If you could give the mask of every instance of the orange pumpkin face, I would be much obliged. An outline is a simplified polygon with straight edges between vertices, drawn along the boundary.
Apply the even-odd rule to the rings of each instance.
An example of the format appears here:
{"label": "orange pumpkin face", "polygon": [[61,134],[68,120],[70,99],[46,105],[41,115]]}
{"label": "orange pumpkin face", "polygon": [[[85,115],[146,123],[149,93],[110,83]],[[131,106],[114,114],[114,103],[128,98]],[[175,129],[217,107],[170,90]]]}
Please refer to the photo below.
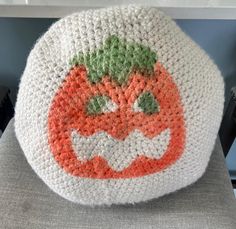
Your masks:
{"label": "orange pumpkin face", "polygon": [[[87,72],[85,66],[77,66],[72,69],[53,100],[50,111],[48,120],[49,132],[49,143],[54,156],[58,164],[67,172],[75,176],[105,179],[108,178],[125,178],[138,177],[158,172],[166,168],[176,162],[180,157],[183,152],[185,137],[185,131],[183,115],[183,109],[181,104],[179,92],[171,77],[161,64],[157,62],[154,67],[154,75],[147,77],[137,72],[132,73],[126,85],[119,85],[111,80],[109,76],[105,76],[100,83],[92,84],[89,82]],[[134,129],[142,132],[146,138],[152,139],[166,129],[170,129],[170,139],[166,150],[160,159],[144,156],[142,151],[138,152],[136,157],[129,166],[120,171],[114,170],[108,163],[106,159],[99,155],[99,151],[94,157],[87,161],[81,160],[77,157],[72,145],[71,136],[71,131],[76,130],[80,135],[88,138],[98,132],[105,132],[113,138],[119,141],[124,141]],[[87,106],[90,99],[98,95],[106,96],[119,106],[115,111],[105,112],[98,115],[88,114]],[[149,114],[139,111],[134,111],[134,104],[141,93],[150,92],[158,102],[159,106],[158,112]]]}

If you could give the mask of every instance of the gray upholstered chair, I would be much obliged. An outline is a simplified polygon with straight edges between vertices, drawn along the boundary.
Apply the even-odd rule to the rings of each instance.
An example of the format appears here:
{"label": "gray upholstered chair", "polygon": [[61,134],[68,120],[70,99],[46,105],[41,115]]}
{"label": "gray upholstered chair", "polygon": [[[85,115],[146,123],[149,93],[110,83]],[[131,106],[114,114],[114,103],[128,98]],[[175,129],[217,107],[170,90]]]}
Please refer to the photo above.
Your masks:
{"label": "gray upholstered chair", "polygon": [[19,145],[14,132],[14,120],[11,120],[2,136],[0,140],[0,228],[21,228],[26,229],[43,228],[53,228],[57,229],[64,228],[124,228],[148,228],[175,229],[179,228],[184,229],[192,228],[207,229],[236,229],[236,203],[228,173],[226,168],[223,154],[219,140],[217,140],[208,168],[203,177],[194,184],[177,192],[165,196],[161,198],[144,203],[135,205],[113,206],[109,208],[91,208],[78,205],[65,200],[50,190],[37,176],[28,164]]}

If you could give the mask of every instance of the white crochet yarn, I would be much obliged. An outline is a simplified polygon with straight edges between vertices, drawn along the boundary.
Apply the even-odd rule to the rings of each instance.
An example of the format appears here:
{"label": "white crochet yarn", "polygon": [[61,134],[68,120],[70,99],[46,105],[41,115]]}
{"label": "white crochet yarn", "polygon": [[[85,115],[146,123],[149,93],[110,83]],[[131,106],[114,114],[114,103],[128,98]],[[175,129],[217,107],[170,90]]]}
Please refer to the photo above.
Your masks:
{"label": "white crochet yarn", "polygon": [[[72,131],[71,136],[73,148],[75,153],[80,160],[85,161],[93,158],[94,156],[99,155],[105,158],[110,166],[115,170],[118,171],[122,170],[128,167],[137,156],[137,152],[141,152],[148,157],[153,158],[161,158],[166,150],[168,146],[170,138],[170,130],[166,129],[158,135],[151,139],[145,137],[141,132],[136,130],[131,133],[125,140],[121,141],[114,139],[106,133],[103,132],[97,133],[90,137],[84,137],[79,135],[76,130]],[[127,146],[130,148],[127,150]]]}
{"label": "white crochet yarn", "polygon": [[[16,135],[29,163],[42,180],[54,191],[65,198],[74,202],[90,205],[135,203],[159,197],[165,194],[173,192],[194,182],[201,177],[207,166],[215,141],[223,112],[224,92],[224,84],[220,72],[207,55],[193,42],[187,37],[171,19],[155,8],[136,6],[124,6],[98,10],[92,10],[73,14],[58,21],[41,37],[31,52],[21,81],[16,105],[15,122]],[[112,36],[117,37],[128,44],[139,44],[143,47],[149,47],[151,51],[157,54],[158,62],[171,77],[178,90],[183,113],[184,126],[179,129],[184,128],[184,147],[179,158],[168,166],[156,172],[144,173],[151,168],[144,168],[143,176],[130,173],[130,177],[121,178],[113,177],[102,178],[107,174],[89,174],[78,175],[74,169],[74,175],[69,168],[69,158],[62,167],[57,160],[61,160],[60,153],[55,158],[50,145],[50,128],[48,123],[50,116],[54,115],[51,110],[56,98],[67,86],[63,86],[72,75],[68,75],[72,67],[70,61],[79,53],[86,55],[104,47],[104,42]],[[112,134],[102,131],[90,135],[84,130],[83,134],[75,130],[70,129],[71,144],[79,161],[85,161],[96,157],[96,151],[98,156],[104,156],[111,168],[115,171],[125,170],[135,159],[135,151],[142,156],[154,160],[163,156],[170,141],[170,134],[163,132],[165,134],[150,137],[156,127],[144,119],[139,130],[133,129],[125,139],[115,139],[114,136],[125,136],[117,133]],[[113,112],[119,112],[119,105],[115,100],[123,102],[122,97],[107,93],[113,101],[106,101],[106,106],[100,110],[108,115]],[[73,109],[77,109],[76,102],[82,101],[84,94],[82,88],[76,97],[70,98]],[[141,111],[136,99],[129,111],[136,113],[130,118],[140,115]],[[78,124],[84,128],[93,124],[82,120]],[[163,106],[165,102],[161,102],[155,112],[164,112]],[[111,124],[111,129],[116,127],[119,123],[114,120],[113,126],[110,122],[104,128]],[[129,93],[140,93],[139,88],[135,88]],[[163,95],[171,94],[173,89],[169,88]],[[60,147],[63,156],[63,147],[69,147],[63,143]],[[156,114],[147,114],[147,120],[151,117]],[[85,70],[81,67],[81,78]],[[61,115],[60,111],[55,110],[55,114]],[[128,102],[130,101],[128,95],[124,95]],[[111,69],[116,63],[109,65]],[[64,122],[71,122],[65,118]],[[127,121],[125,125],[132,125]],[[99,91],[103,90],[101,84]],[[154,88],[159,86],[153,84]],[[81,84],[78,84],[78,91]],[[109,81],[106,85],[111,85]],[[58,125],[52,121],[53,125]],[[133,125],[138,125],[134,121]],[[148,132],[150,136],[145,136]],[[138,149],[143,149],[142,153]]]}

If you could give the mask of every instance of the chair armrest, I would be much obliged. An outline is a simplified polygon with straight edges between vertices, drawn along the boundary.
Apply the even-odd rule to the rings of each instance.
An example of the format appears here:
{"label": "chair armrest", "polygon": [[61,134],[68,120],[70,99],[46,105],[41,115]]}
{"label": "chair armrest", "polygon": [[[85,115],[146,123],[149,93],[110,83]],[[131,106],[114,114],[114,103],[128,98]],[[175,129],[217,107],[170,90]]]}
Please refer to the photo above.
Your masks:
{"label": "chair armrest", "polygon": [[9,96],[10,91],[7,87],[1,86],[0,87],[0,130],[3,132],[11,118],[13,117],[14,113],[14,109]]}
{"label": "chair armrest", "polygon": [[231,89],[231,95],[230,100],[226,108],[226,110],[224,114],[219,132],[219,135],[223,151],[226,157],[233,143],[236,136],[236,87],[235,87]]}
{"label": "chair armrest", "polygon": [[[226,108],[226,110],[224,114],[219,132],[219,134],[220,140],[225,157],[226,157],[235,139],[236,135],[236,87],[233,87],[231,90],[231,95],[230,100]],[[236,180],[232,180],[233,187],[235,188],[236,186]]]}

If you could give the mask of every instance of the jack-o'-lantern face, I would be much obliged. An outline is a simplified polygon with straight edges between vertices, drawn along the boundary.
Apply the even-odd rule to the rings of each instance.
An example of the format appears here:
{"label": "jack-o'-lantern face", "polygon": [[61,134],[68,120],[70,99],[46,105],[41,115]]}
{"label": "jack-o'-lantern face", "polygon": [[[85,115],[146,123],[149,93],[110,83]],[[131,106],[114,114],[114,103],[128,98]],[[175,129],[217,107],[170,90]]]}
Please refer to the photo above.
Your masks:
{"label": "jack-o'-lantern face", "polygon": [[176,162],[183,153],[185,141],[185,126],[180,95],[177,87],[171,76],[157,59],[156,54],[147,47],[137,44],[129,43],[112,35],[104,44],[102,48],[86,55],[79,54],[71,61],[72,67],[52,101],[49,112],[48,123],[48,137],[50,148],[57,163],[68,173],[74,176],[103,179],[114,178],[126,178],[139,177],[162,171]]}

